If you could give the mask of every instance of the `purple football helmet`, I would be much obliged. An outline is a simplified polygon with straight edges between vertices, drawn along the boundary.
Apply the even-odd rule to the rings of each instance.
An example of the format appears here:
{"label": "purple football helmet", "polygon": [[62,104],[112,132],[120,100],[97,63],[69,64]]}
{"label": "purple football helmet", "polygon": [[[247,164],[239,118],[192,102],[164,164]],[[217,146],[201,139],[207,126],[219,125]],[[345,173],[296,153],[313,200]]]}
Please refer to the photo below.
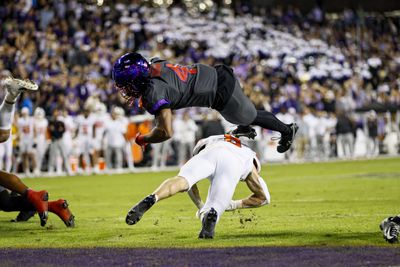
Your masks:
{"label": "purple football helmet", "polygon": [[146,59],[138,53],[133,52],[125,54],[118,59],[113,66],[112,75],[116,87],[121,94],[126,100],[128,105],[132,105],[137,97],[139,98],[147,87],[150,81],[150,65]]}

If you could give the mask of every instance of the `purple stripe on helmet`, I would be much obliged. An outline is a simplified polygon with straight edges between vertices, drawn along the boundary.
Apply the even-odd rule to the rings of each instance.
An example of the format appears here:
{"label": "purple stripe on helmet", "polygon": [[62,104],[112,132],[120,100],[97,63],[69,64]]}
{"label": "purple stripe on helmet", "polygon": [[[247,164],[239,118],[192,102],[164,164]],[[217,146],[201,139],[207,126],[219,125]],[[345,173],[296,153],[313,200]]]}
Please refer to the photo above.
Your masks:
{"label": "purple stripe on helmet", "polygon": [[149,111],[151,114],[155,114],[160,108],[161,107],[165,105],[169,105],[170,103],[169,101],[165,99],[160,99],[162,100],[157,101],[151,108]]}

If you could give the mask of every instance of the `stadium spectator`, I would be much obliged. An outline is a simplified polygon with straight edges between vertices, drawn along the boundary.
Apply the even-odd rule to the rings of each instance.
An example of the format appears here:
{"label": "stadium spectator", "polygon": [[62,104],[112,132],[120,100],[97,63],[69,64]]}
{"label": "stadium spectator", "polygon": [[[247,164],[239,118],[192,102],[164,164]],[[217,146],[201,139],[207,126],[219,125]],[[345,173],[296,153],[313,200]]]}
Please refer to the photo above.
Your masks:
{"label": "stadium spectator", "polygon": [[336,128],[337,141],[337,145],[338,149],[341,148],[342,154],[344,158],[353,158],[354,154],[354,124],[349,117],[344,111],[342,111],[338,114]]}
{"label": "stadium spectator", "polygon": [[378,127],[377,116],[375,111],[372,111],[368,113],[367,117],[367,121],[365,124],[366,128],[365,131],[367,134],[367,151],[366,153],[367,157],[374,157],[378,155],[379,153],[379,148],[378,131]]}

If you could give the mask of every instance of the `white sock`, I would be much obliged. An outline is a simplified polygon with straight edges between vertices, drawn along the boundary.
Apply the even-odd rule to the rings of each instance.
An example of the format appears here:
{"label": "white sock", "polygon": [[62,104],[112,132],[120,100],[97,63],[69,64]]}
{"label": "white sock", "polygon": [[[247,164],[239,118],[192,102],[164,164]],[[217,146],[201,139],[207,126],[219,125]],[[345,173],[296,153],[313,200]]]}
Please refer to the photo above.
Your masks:
{"label": "white sock", "polygon": [[12,122],[14,117],[15,105],[8,102],[9,101],[5,99],[0,107],[0,129],[11,129]]}
{"label": "white sock", "polygon": [[158,196],[155,194],[154,193],[155,198],[155,202],[158,202]]}

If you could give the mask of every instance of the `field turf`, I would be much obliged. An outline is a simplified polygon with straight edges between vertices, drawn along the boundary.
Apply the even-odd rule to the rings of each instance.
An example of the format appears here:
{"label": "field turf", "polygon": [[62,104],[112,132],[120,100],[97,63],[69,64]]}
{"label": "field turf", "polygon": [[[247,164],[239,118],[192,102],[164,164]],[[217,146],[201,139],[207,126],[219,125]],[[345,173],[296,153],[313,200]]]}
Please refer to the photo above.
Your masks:
{"label": "field turf", "polygon": [[[11,223],[10,219],[15,217],[16,213],[0,212],[0,248],[37,248],[50,247],[54,248],[111,247],[178,248],[257,246],[389,246],[383,239],[378,227],[380,221],[387,216],[400,213],[400,158],[374,160],[282,165],[264,165],[262,175],[268,184],[272,200],[270,205],[259,208],[225,213],[217,226],[215,240],[198,240],[197,236],[200,229],[200,222],[195,217],[196,209],[185,192],[156,204],[142,219],[137,225],[129,226],[125,224],[125,215],[129,208],[155,189],[165,179],[173,176],[178,172],[136,173],[132,174],[84,176],[57,178],[44,178],[24,179],[25,183],[35,189],[48,189],[51,199],[67,198],[76,217],[76,228],[69,229],[52,213],[46,227],[40,227],[37,216],[25,223]],[[249,192],[244,184],[239,184],[235,195],[235,199],[247,196]],[[209,181],[203,181],[200,185],[201,194],[205,198]]]}

